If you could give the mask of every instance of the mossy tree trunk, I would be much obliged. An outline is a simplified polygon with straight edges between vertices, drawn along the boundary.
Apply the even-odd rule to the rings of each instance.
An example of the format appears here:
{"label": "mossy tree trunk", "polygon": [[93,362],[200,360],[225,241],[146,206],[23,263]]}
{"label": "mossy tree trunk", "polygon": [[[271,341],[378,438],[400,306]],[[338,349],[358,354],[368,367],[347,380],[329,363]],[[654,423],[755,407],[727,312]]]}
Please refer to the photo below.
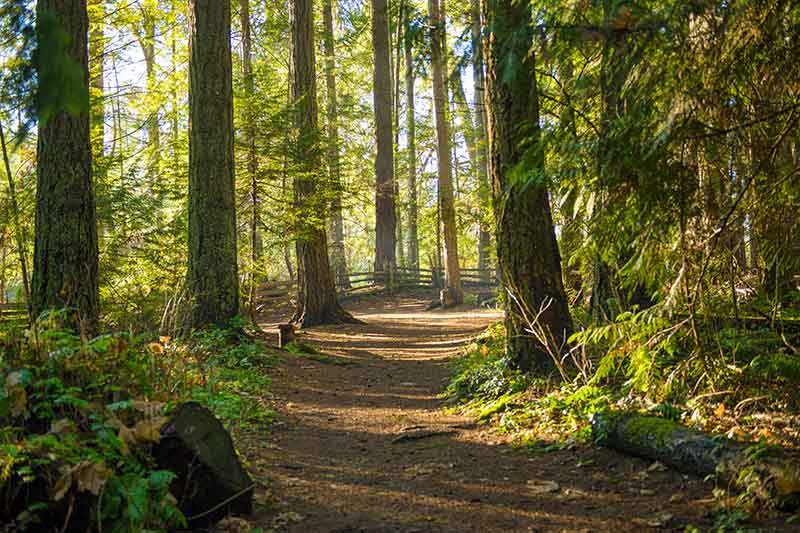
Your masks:
{"label": "mossy tree trunk", "polygon": [[510,0],[489,0],[486,4],[486,19],[489,32],[487,55],[487,96],[489,143],[489,166],[493,189],[498,259],[505,288],[513,297],[507,298],[505,313],[509,354],[516,367],[527,371],[546,369],[552,362],[548,349],[527,332],[529,321],[539,314],[539,326],[551,335],[555,343],[562,343],[571,331],[572,325],[562,279],[561,265],[546,187],[541,181],[544,168],[544,152],[540,144],[538,90],[535,75],[535,57],[530,51],[533,41],[529,6]]}
{"label": "mossy tree trunk", "polygon": [[239,313],[239,290],[234,187],[232,67],[230,37],[231,12],[230,3],[213,0],[189,0],[190,49],[189,110],[190,114],[189,167],[189,249],[187,283],[193,298],[191,318],[193,328],[211,324],[226,325]]}
{"label": "mossy tree trunk", "polygon": [[327,159],[330,184],[332,195],[330,210],[329,224],[331,241],[331,249],[330,258],[335,277],[336,286],[342,289],[349,289],[350,285],[345,252],[343,219],[342,214],[342,192],[340,154],[340,143],[338,127],[338,102],[335,71],[334,25],[333,18],[332,0],[323,0],[323,48],[325,59],[327,143]]}
{"label": "mossy tree trunk", "polygon": [[329,263],[326,234],[323,227],[314,223],[314,219],[324,219],[325,199],[317,189],[317,181],[322,171],[318,124],[313,11],[313,0],[293,0],[290,5],[292,48],[292,66],[291,95],[294,103],[295,151],[295,166],[298,172],[294,180],[294,197],[300,223],[296,245],[298,286],[297,307],[292,321],[303,327],[325,323],[335,323],[353,319],[340,306],[337,300],[333,276]]}
{"label": "mossy tree trunk", "polygon": [[394,268],[396,264],[396,224],[392,127],[392,99],[388,5],[387,0],[372,0],[372,36],[374,60],[373,99],[374,108],[376,137],[376,156],[375,165],[376,177],[375,216],[376,231],[375,242],[375,272]]}
{"label": "mossy tree trunk", "polygon": [[[79,81],[72,87],[63,87],[61,58],[42,58],[38,65],[39,95],[66,97],[71,106],[58,106],[40,114],[38,130],[36,210],[34,264],[32,284],[32,310],[35,317],[47,309],[67,308],[66,324],[91,335],[98,331],[99,307],[98,274],[98,248],[95,201],[93,188],[89,112],[88,23],[87,0],[38,0],[37,5],[37,30],[39,41],[53,43],[56,39],[54,32],[65,32],[69,37],[58,54],[62,54]],[[65,89],[72,93],[64,96]]]}
{"label": "mossy tree trunk", "polygon": [[445,287],[442,293],[442,306],[456,305],[463,302],[463,294],[461,282],[455,209],[450,146],[450,134],[447,116],[448,102],[445,75],[447,71],[445,47],[446,41],[445,19],[439,0],[429,0],[429,14],[431,21],[431,52],[435,121],[437,137],[438,187],[441,224],[442,226],[444,251]]}
{"label": "mossy tree trunk", "polygon": [[407,209],[408,230],[407,263],[408,267],[415,270],[419,269],[418,211],[417,192],[417,167],[415,108],[415,77],[413,55],[413,41],[409,36],[411,28],[410,23],[410,17],[406,16],[404,21],[406,34],[404,41],[404,67],[406,111],[407,164],[408,168],[407,187],[408,200]]}

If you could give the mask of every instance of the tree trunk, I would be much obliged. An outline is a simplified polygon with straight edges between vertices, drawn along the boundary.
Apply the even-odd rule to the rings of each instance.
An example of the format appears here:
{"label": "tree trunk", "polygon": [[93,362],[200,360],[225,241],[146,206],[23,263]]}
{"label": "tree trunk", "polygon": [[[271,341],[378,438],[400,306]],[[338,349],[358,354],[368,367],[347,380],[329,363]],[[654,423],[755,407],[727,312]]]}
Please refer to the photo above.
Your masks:
{"label": "tree trunk", "polygon": [[446,60],[443,48],[446,43],[445,19],[440,10],[439,0],[429,0],[429,7],[431,23],[431,59],[432,65],[435,119],[437,135],[438,177],[440,214],[442,223],[444,248],[445,286],[442,292],[442,306],[458,305],[463,302],[458,251],[457,234],[452,177],[451,171],[450,136],[447,117],[448,98],[445,84]]}
{"label": "tree trunk", "polygon": [[484,88],[485,84],[484,73],[483,35],[480,7],[480,0],[470,0],[470,7],[472,48],[472,61],[474,92],[475,133],[476,156],[475,160],[480,194],[480,222],[478,244],[478,268],[481,269],[480,276],[483,281],[488,282],[490,278],[491,258],[491,225],[490,221],[491,213],[491,189],[488,179],[488,165],[485,102]]}
{"label": "tree trunk", "polygon": [[102,166],[102,161],[104,156],[105,110],[103,95],[104,91],[104,65],[105,45],[104,30],[106,13],[105,12],[105,0],[90,0],[88,4],[89,28],[89,44],[90,94],[90,116],[91,140],[93,164],[95,171]]}
{"label": "tree trunk", "polygon": [[373,96],[377,151],[375,163],[376,174],[375,221],[376,229],[375,272],[394,268],[396,264],[396,221],[393,167],[391,78],[388,10],[387,0],[372,0],[372,35],[374,58],[374,75]]}
{"label": "tree trunk", "polygon": [[258,164],[255,140],[255,118],[253,108],[254,80],[252,70],[252,45],[249,0],[240,0],[240,22],[242,34],[241,40],[242,48],[242,71],[244,84],[245,108],[244,142],[246,146],[247,153],[246,157],[250,186],[250,240],[251,252],[250,256],[249,289],[248,301],[251,319],[255,322],[256,310],[256,288],[258,276],[259,264],[262,254],[261,238],[258,231],[259,225],[259,205],[258,182],[257,178]]}
{"label": "tree trunk", "polygon": [[[31,314],[31,307],[30,280],[28,270],[27,255],[25,249],[25,233],[20,220],[20,212],[17,198],[16,189],[11,169],[7,147],[2,123],[0,123],[0,147],[2,150],[4,168],[8,181],[8,195],[12,218],[14,236],[22,280],[23,293],[28,311],[29,315]],[[36,316],[28,316],[32,321]]]}
{"label": "tree trunk", "polygon": [[156,65],[155,44],[156,38],[157,0],[145,0],[142,10],[143,31],[139,38],[145,62],[147,94],[149,99],[146,109],[147,116],[146,121],[146,126],[148,138],[149,166],[147,173],[151,181],[151,187],[155,186],[159,171],[158,166],[160,158],[160,129],[158,113],[159,109],[157,96],[158,88],[156,77]]}
{"label": "tree trunk", "polygon": [[[50,109],[47,116],[40,116],[38,131],[35,243],[31,304],[34,317],[48,309],[67,308],[66,324],[89,335],[97,333],[99,324],[98,249],[95,203],[92,176],[89,111],[88,20],[86,0],[39,0],[37,4],[38,37],[40,42],[55,41],[56,36],[46,32],[63,31],[69,36],[59,51],[80,69],[80,93],[71,95],[81,106],[74,113],[61,109]],[[59,59],[38,62],[39,94],[57,94],[62,90],[60,77],[53,71]],[[54,16],[57,28],[41,23]]]}
{"label": "tree trunk", "polygon": [[405,5],[404,0],[400,0],[396,28],[396,36],[394,62],[393,122],[394,140],[393,145],[395,210],[396,218],[396,259],[397,265],[404,266],[406,262],[404,244],[402,213],[402,206],[398,166],[399,166],[399,138],[400,130],[399,126],[400,114],[400,68],[402,48],[402,34]]}
{"label": "tree trunk", "polygon": [[[299,220],[307,221],[319,217],[322,202],[314,179],[321,168],[317,108],[313,11],[313,0],[292,0],[290,13],[292,44],[292,97],[295,107],[294,124],[297,135],[295,142],[295,162],[299,172],[294,181],[294,197],[296,206],[300,213]],[[325,230],[312,222],[307,222],[300,228],[296,244],[298,287],[297,307],[292,321],[303,327],[325,323],[335,323],[352,319],[341,307],[337,300],[334,282],[329,264]]]}
{"label": "tree trunk", "polygon": [[326,103],[328,147],[327,155],[330,185],[332,189],[333,196],[331,202],[330,224],[331,246],[331,264],[335,276],[336,286],[341,289],[349,289],[350,285],[345,253],[343,220],[342,215],[342,195],[341,170],[339,154],[340,144],[338,129],[338,108],[335,69],[334,30],[332,8],[332,0],[323,0],[323,49],[325,57]]}
{"label": "tree trunk", "polygon": [[415,77],[413,59],[413,42],[408,36],[410,29],[409,17],[405,16],[405,25],[407,37],[404,42],[405,76],[406,123],[408,179],[407,183],[408,205],[407,211],[408,229],[407,264],[409,268],[416,270],[420,268],[419,257],[418,225],[417,182],[417,160],[415,130],[415,100],[414,87]]}
{"label": "tree trunk", "polygon": [[[487,93],[490,169],[493,187],[498,259],[505,288],[513,296],[506,299],[507,348],[514,365],[523,370],[541,370],[551,366],[551,352],[560,350],[571,332],[572,325],[562,279],[560,260],[546,187],[538,183],[522,183],[510,176],[520,164],[527,165],[526,174],[537,176],[544,171],[544,151],[540,144],[538,90],[535,77],[535,57],[530,52],[533,42],[529,6],[508,0],[489,0],[486,5],[486,21],[490,32],[487,53]],[[545,346],[527,332],[529,321],[539,313],[538,327],[547,333],[555,345]],[[516,64],[506,65],[507,58],[516,58]]]}
{"label": "tree trunk", "polygon": [[231,57],[230,30],[231,19],[230,2],[219,2],[215,0],[189,0],[190,49],[189,110],[190,114],[189,139],[189,249],[187,283],[193,298],[192,327],[202,327],[210,324],[225,325],[239,313],[239,290],[234,179],[232,67]]}

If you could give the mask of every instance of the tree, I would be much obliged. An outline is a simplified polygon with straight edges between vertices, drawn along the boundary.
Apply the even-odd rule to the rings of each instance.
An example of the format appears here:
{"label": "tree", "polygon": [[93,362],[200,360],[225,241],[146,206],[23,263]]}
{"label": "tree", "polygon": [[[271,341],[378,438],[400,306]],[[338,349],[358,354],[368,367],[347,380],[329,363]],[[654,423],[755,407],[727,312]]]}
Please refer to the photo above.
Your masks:
{"label": "tree", "polygon": [[50,54],[39,56],[37,65],[39,110],[34,267],[32,281],[32,309],[34,316],[51,309],[66,308],[66,324],[88,334],[97,333],[99,320],[98,247],[94,193],[93,189],[89,113],[88,22],[86,0],[39,0],[37,4],[37,34],[40,50],[47,50]]}
{"label": "tree", "polygon": [[472,55],[472,62],[474,93],[475,135],[475,160],[481,199],[479,207],[480,219],[478,246],[478,267],[484,280],[488,280],[489,274],[491,246],[490,237],[491,233],[489,219],[491,189],[488,180],[486,121],[484,88],[485,84],[483,42],[483,27],[481,19],[480,0],[470,0],[470,20]]}
{"label": "tree", "polygon": [[190,115],[189,138],[189,246],[187,284],[193,299],[191,323],[195,328],[212,324],[225,325],[239,313],[239,289],[234,188],[233,119],[232,67],[230,37],[231,12],[230,3],[213,0],[189,0],[190,51],[189,110]]}
{"label": "tree", "polygon": [[[544,182],[544,152],[540,139],[538,91],[535,74],[535,57],[532,52],[533,36],[529,6],[512,0],[489,0],[486,4],[486,19],[489,32],[487,54],[487,96],[489,143],[489,167],[492,183],[496,228],[497,254],[505,288],[510,296],[506,301],[505,316],[508,353],[514,365],[525,371],[545,369],[551,364],[549,350],[558,350],[571,332],[572,324],[562,280],[560,260],[547,192]],[[526,330],[538,314],[538,326],[556,345],[546,346]]]}
{"label": "tree", "polygon": [[318,125],[313,14],[313,0],[292,0],[291,5],[292,68],[291,93],[294,104],[295,152],[295,162],[298,172],[294,180],[294,199],[301,223],[296,243],[298,290],[297,305],[293,320],[302,327],[320,324],[348,321],[353,319],[339,306],[329,262],[326,235],[321,223],[315,223],[315,219],[324,219],[324,202],[316,183],[321,173],[320,149]]}
{"label": "tree", "polygon": [[375,201],[375,271],[386,271],[387,267],[392,270],[396,264],[396,224],[392,130],[392,99],[388,5],[387,0],[372,0],[372,37],[374,64],[373,94],[376,140],[375,174],[376,178]]}
{"label": "tree", "polygon": [[456,305],[463,302],[463,293],[461,282],[452,176],[451,169],[450,136],[447,117],[448,100],[445,79],[446,69],[444,47],[446,34],[444,17],[440,9],[439,0],[429,0],[429,14],[431,21],[431,55],[436,133],[437,139],[437,152],[439,203],[444,241],[445,288],[442,292],[442,306]]}
{"label": "tree", "polygon": [[413,40],[411,36],[411,18],[407,13],[404,18],[405,26],[404,49],[404,74],[406,109],[407,170],[408,174],[407,181],[408,207],[407,211],[408,229],[407,262],[408,267],[413,270],[419,270],[418,204],[417,197],[417,167],[415,108],[415,78],[413,48]]}
{"label": "tree", "polygon": [[241,42],[242,48],[242,70],[244,90],[245,122],[243,130],[246,149],[247,171],[249,179],[249,193],[251,206],[249,220],[250,242],[251,252],[250,256],[249,291],[248,300],[251,318],[255,319],[256,299],[256,290],[258,266],[262,253],[262,245],[259,231],[260,219],[259,215],[258,162],[256,146],[256,129],[253,97],[254,89],[252,46],[249,0],[240,0],[240,22],[242,34]]}
{"label": "tree", "polygon": [[334,29],[332,9],[332,0],[323,0],[323,49],[325,57],[326,105],[326,115],[328,143],[327,157],[330,185],[332,189],[332,196],[329,221],[331,241],[331,265],[333,269],[337,286],[341,288],[349,288],[350,284],[345,253],[343,220],[342,215],[341,165],[339,155],[340,145],[338,127],[338,107],[335,68]]}

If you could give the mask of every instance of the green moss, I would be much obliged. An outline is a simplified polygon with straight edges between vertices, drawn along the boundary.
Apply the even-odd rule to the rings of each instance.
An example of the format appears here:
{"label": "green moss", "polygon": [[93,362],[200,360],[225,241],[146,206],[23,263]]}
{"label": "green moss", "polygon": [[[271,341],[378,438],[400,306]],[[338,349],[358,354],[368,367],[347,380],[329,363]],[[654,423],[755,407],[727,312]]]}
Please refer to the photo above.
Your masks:
{"label": "green moss", "polygon": [[664,445],[666,441],[676,428],[675,422],[664,418],[633,415],[620,424],[624,430],[629,439],[640,444],[645,444],[654,440],[658,446]]}

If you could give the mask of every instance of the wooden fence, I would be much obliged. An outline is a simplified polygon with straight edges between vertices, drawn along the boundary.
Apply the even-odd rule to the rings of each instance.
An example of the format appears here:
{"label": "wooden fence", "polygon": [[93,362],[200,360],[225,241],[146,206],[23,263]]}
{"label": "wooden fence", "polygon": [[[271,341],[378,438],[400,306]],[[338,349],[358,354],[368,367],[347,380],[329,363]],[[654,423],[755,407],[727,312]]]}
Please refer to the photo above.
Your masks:
{"label": "wooden fence", "polygon": [[[378,271],[352,272],[347,275],[347,283],[342,279],[337,280],[337,287],[340,294],[345,295],[355,293],[373,288],[385,288],[393,291],[400,290],[419,290],[435,292],[444,287],[444,274],[442,269],[413,269],[401,267],[387,272]],[[462,287],[468,292],[483,294],[492,292],[499,287],[495,271],[490,269],[474,269],[466,268],[461,270]],[[275,281],[265,283],[259,290],[259,298],[278,298],[287,296],[295,290],[295,283],[291,281]]]}
{"label": "wooden fence", "polygon": [[24,303],[4,303],[0,305],[0,323],[7,323],[5,324],[13,323],[26,324],[28,321],[28,310]]}

